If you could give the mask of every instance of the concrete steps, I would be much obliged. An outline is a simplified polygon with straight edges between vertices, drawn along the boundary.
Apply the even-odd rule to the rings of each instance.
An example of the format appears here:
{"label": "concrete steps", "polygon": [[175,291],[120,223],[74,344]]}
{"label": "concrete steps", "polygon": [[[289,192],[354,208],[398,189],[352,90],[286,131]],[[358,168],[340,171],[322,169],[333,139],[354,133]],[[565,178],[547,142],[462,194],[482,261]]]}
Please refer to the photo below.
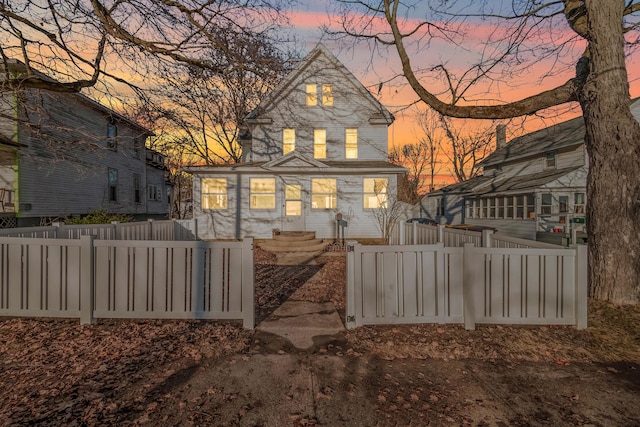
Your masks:
{"label": "concrete steps", "polygon": [[274,232],[273,239],[264,240],[263,242],[257,243],[261,248],[273,252],[316,252],[323,251],[330,242],[325,240],[316,238],[315,232],[305,231],[282,231],[276,234]]}

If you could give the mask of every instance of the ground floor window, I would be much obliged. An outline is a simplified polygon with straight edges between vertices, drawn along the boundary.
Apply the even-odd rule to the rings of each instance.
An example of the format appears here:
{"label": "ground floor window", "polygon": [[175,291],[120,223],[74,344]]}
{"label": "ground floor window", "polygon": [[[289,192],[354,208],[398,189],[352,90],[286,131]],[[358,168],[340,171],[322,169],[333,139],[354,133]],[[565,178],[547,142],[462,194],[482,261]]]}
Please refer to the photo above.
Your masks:
{"label": "ground floor window", "polygon": [[227,209],[227,178],[204,178],[202,181],[202,209],[213,209],[218,210],[223,209]]}
{"label": "ground floor window", "polygon": [[275,178],[250,178],[250,209],[275,209],[276,201],[275,186],[276,188]]}
{"label": "ground floor window", "polygon": [[337,188],[336,179],[332,178],[314,178],[311,180],[312,200],[312,209],[331,209],[336,208],[337,202]]}
{"label": "ground floor window", "polygon": [[108,168],[108,193],[109,201],[118,201],[118,169]]}
{"label": "ground floor window", "polygon": [[552,212],[552,207],[553,201],[552,194],[550,193],[544,193],[542,194],[541,195],[541,205],[540,214],[543,215],[550,215]]}
{"label": "ground floor window", "polygon": [[363,191],[364,209],[370,209],[385,208],[387,205],[388,178],[364,178],[363,183]]}
{"label": "ground floor window", "polygon": [[575,193],[574,198],[574,213],[579,214],[585,214],[586,197],[585,193]]}

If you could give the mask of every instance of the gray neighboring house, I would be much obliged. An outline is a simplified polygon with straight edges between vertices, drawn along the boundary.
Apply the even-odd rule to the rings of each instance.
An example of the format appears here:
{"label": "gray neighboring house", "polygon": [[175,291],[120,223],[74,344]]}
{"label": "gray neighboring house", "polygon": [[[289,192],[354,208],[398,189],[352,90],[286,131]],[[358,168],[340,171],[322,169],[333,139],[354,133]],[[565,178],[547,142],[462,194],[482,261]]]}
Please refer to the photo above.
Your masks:
{"label": "gray neighboring house", "polygon": [[281,83],[274,89],[246,119],[249,131],[240,139],[243,149],[243,162],[235,165],[189,168],[193,176],[193,215],[198,221],[200,235],[206,239],[237,239],[246,236],[271,238],[273,228],[285,231],[314,231],[318,238],[336,238],[336,215],[340,214],[347,223],[345,237],[380,237],[381,233],[375,219],[377,213],[394,203],[398,174],[405,173],[407,169],[388,163],[388,127],[395,118],[321,43],[309,53]]}
{"label": "gray neighboring house", "polygon": [[[484,170],[483,175],[464,182],[454,184],[428,194],[421,200],[421,214],[441,224],[470,224],[492,227],[505,234],[528,239],[547,239],[549,233],[561,234],[575,231],[579,234],[586,232],[586,183],[588,171],[588,159],[584,144],[585,131],[583,118],[579,117],[516,138],[506,143],[505,128],[499,126],[496,133],[496,150],[481,163]],[[640,98],[632,100],[631,109],[636,119],[640,121]]]}
{"label": "gray neighboring house", "polygon": [[[167,169],[162,155],[146,149],[145,144],[151,132],[121,115],[79,93],[60,93],[36,89],[14,89],[3,87],[0,96],[0,227],[37,225],[72,215],[83,215],[101,208],[109,212],[131,215],[137,219],[168,217],[168,188],[166,182]],[[9,65],[9,74],[18,75],[24,72],[24,64],[13,60]]]}

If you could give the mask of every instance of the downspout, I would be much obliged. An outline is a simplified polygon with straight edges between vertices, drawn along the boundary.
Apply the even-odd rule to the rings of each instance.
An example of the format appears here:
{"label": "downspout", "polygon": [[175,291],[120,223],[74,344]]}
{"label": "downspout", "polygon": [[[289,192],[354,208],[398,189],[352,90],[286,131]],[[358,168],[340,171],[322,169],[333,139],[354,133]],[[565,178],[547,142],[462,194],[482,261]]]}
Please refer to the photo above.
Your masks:
{"label": "downspout", "polygon": [[236,180],[236,196],[235,229],[235,239],[240,241],[241,237],[240,235],[241,233],[241,217],[242,219],[241,210],[242,203],[241,198],[242,190],[241,192],[242,182],[241,176],[243,176],[239,173]]}

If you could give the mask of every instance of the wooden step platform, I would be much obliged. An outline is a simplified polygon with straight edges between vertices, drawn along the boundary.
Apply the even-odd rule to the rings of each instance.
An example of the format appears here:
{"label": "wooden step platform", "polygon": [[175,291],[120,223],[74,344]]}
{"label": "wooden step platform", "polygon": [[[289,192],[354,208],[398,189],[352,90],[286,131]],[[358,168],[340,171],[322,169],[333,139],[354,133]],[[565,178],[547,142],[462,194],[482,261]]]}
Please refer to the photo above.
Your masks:
{"label": "wooden step platform", "polygon": [[273,239],[266,240],[258,244],[262,249],[273,252],[316,252],[323,251],[330,242],[325,240],[316,238],[316,233],[313,231],[282,231],[273,233]]}

